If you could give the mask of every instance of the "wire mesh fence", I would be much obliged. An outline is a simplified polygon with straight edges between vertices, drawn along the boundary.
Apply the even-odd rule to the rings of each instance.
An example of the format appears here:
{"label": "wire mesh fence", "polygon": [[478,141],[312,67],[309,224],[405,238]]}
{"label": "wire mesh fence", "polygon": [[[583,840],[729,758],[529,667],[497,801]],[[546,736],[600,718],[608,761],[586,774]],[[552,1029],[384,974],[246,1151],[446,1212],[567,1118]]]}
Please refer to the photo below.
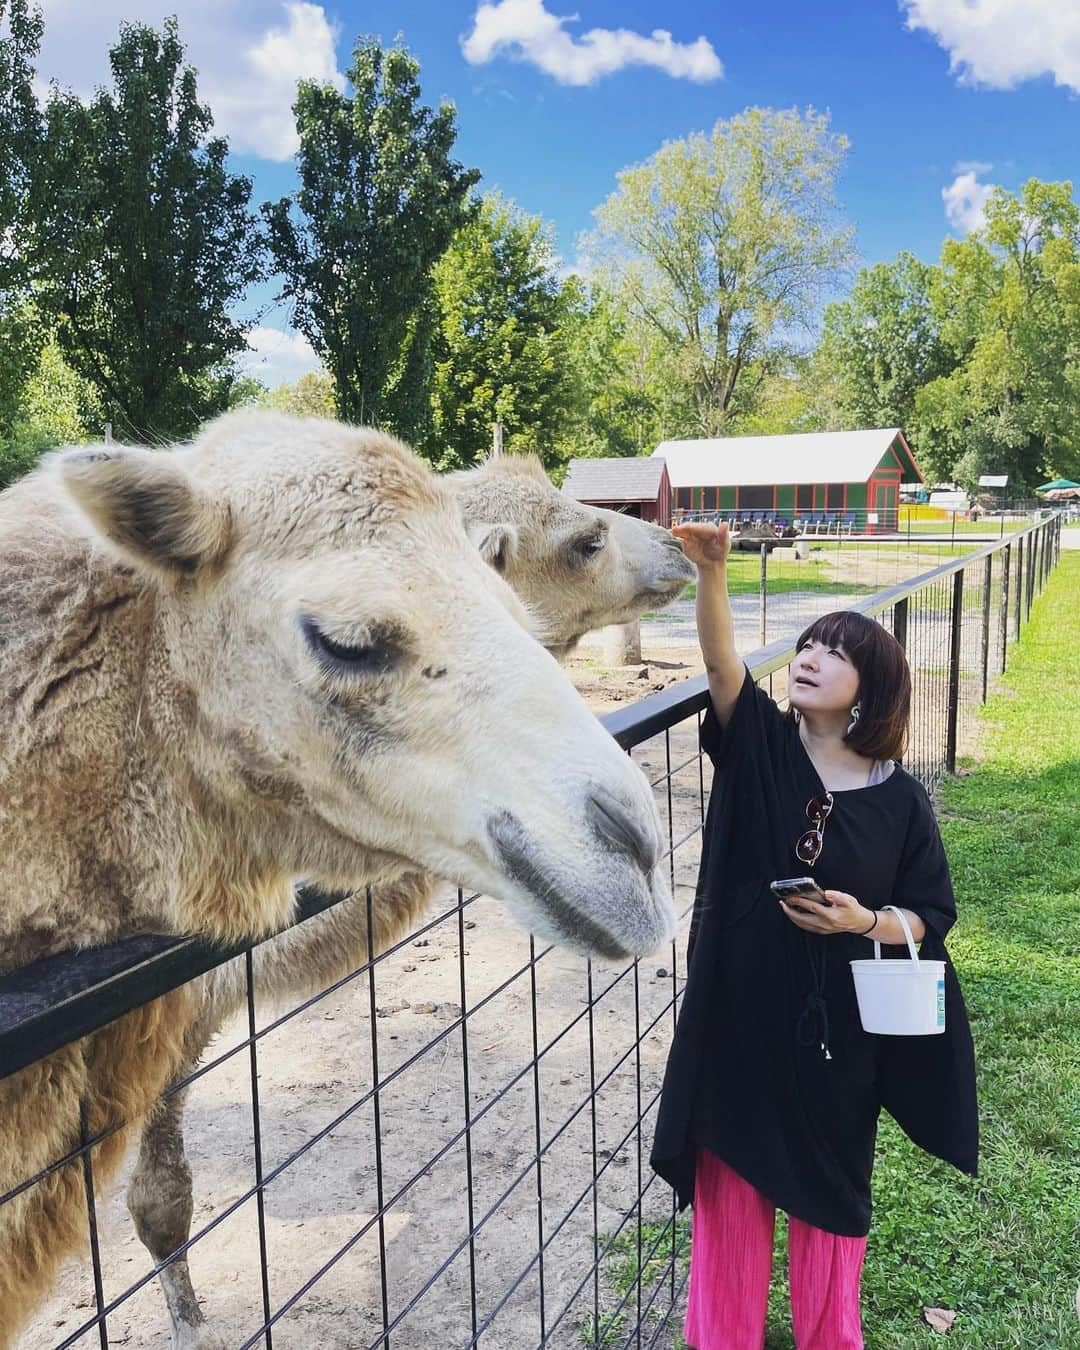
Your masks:
{"label": "wire mesh fence", "polygon": [[[384,952],[371,951],[373,892],[346,898],[304,896],[305,919],[287,933],[246,950],[224,954],[194,940],[138,938],[98,952],[53,958],[0,978],[0,1077],[38,1070],[79,1035],[114,1036],[121,1018],[160,995],[187,1000],[189,1072],[166,1087],[156,1111],[134,1127],[85,1108],[78,1142],[0,1195],[0,1232],[5,1207],[26,1206],[64,1179],[81,1194],[85,1256],[67,1265],[18,1338],[19,1347],[158,1346],[173,1328],[177,1347],[376,1347],[673,1346],[687,1273],[688,1227],[647,1165],[662,1076],[683,986],[685,930],[667,954],[620,967],[536,943],[489,898],[444,891],[424,924]],[[957,763],[983,699],[1057,558],[1060,531],[1051,519],[853,600],[888,626],[907,648],[915,692],[908,766],[929,788]],[[697,746],[707,690],[698,678],[607,716],[604,722],[653,783],[669,835],[665,860],[685,925],[692,905],[711,770]],[[793,631],[746,656],[753,675],[782,700]],[[290,967],[304,943],[336,946],[338,975],[321,981]],[[123,1175],[106,1180],[105,1153],[125,1141],[132,1146]]]}

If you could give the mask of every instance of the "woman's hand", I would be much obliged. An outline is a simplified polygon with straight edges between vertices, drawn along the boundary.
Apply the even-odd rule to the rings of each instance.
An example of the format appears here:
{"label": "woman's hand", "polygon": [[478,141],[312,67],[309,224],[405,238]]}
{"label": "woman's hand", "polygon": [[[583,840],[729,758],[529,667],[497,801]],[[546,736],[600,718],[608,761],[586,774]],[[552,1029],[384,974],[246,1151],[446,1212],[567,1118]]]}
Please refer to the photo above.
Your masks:
{"label": "woman's hand", "polygon": [[835,890],[825,890],[825,894],[831,903],[828,907],[807,896],[799,896],[799,909],[779,900],[783,911],[794,924],[806,931],[828,935],[843,932],[864,933],[870,926],[874,918],[874,911],[864,908],[854,896]]}
{"label": "woman's hand", "polygon": [[731,544],[729,525],[725,522],[717,526],[709,524],[695,524],[676,525],[669,532],[682,543],[685,556],[699,568],[724,563],[729,553]]}

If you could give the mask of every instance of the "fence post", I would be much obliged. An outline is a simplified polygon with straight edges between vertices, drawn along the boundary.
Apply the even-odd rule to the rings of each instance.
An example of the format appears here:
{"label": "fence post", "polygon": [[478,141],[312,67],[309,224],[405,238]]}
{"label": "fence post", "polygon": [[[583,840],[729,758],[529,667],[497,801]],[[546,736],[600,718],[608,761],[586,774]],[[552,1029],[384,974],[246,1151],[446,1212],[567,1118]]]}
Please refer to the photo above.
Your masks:
{"label": "fence post", "polygon": [[1039,592],[1041,594],[1045,586],[1047,575],[1047,555],[1048,527],[1045,523],[1040,532],[1041,536],[1040,545],[1040,569]]}
{"label": "fence post", "polygon": [[1017,539],[1015,616],[1015,639],[1019,639],[1021,631],[1023,603],[1024,547],[1024,539],[1022,535]]}
{"label": "fence post", "polygon": [[952,605],[946,743],[946,770],[950,773],[955,773],[959,699],[960,656],[962,621],[964,569],[960,568],[954,575]]}
{"label": "fence post", "polygon": [[906,652],[907,648],[908,610],[909,601],[907,596],[893,604],[893,633],[897,641]]}
{"label": "fence post", "polygon": [[988,683],[988,674],[990,643],[990,629],[992,570],[993,558],[992,554],[988,554],[985,559],[983,592],[982,639],[981,649],[982,685],[982,703],[986,703]]}
{"label": "fence post", "polygon": [[1000,672],[1004,672],[1006,668],[1008,635],[1009,601],[1011,554],[1011,544],[1005,546],[1003,557],[1002,574],[1002,603],[1001,626],[1001,659]]}
{"label": "fence post", "polygon": [[763,540],[760,550],[759,608],[760,628],[760,644],[765,647],[767,640],[766,636],[767,610],[767,580],[768,550]]}

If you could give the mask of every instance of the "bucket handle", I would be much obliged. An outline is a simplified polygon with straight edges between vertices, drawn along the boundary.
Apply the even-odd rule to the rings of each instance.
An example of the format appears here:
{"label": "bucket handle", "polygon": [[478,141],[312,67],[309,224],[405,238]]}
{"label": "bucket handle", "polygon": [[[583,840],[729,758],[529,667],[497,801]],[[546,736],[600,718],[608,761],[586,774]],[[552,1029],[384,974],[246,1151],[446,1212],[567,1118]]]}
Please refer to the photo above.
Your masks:
{"label": "bucket handle", "polygon": [[[911,962],[918,965],[919,959],[912,933],[908,922],[901,909],[894,905],[884,905],[883,909],[893,911],[899,919],[905,934],[907,944],[910,955]],[[875,939],[874,944],[874,955],[876,960],[881,960],[881,943]]]}

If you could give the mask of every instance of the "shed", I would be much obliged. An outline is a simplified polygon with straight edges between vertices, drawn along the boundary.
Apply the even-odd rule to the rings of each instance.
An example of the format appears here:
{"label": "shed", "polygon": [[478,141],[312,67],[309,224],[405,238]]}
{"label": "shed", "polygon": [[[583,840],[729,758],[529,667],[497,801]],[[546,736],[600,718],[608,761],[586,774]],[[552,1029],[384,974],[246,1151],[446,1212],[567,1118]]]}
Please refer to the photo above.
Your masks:
{"label": "shed", "polygon": [[838,432],[665,441],[652,453],[667,464],[676,513],[687,511],[743,515],[760,513],[790,520],[843,519],[872,531],[897,528],[900,484],[924,482],[923,476],[899,427]]}
{"label": "shed", "polygon": [[655,453],[649,457],[577,458],[570,460],[562,491],[581,503],[605,508],[668,527],[671,520],[671,484],[665,459]]}

